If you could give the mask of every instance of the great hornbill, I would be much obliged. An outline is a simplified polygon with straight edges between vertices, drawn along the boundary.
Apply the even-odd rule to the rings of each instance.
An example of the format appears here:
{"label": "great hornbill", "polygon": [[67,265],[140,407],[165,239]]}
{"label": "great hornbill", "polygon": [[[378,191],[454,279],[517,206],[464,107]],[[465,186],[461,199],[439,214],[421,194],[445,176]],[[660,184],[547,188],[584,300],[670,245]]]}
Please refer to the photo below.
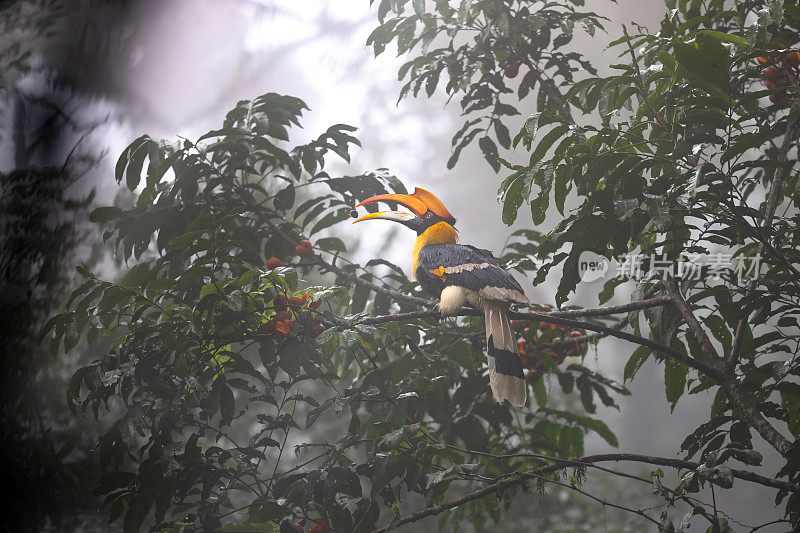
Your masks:
{"label": "great hornbill", "polygon": [[440,299],[438,306],[442,316],[454,315],[467,302],[476,308],[484,310],[487,344],[487,355],[491,388],[497,401],[505,399],[514,405],[521,406],[526,403],[526,388],[522,364],[508,317],[509,304],[513,303],[528,304],[528,300],[518,282],[504,269],[490,251],[467,245],[457,244],[458,233],[454,226],[456,221],[437,197],[426,189],[416,188],[412,195],[387,194],[371,197],[359,203],[356,207],[375,202],[397,203],[406,207],[412,212],[387,211],[368,214],[357,218],[353,223],[369,220],[382,219],[398,222],[417,232],[412,258],[412,271],[415,278],[427,292]]}

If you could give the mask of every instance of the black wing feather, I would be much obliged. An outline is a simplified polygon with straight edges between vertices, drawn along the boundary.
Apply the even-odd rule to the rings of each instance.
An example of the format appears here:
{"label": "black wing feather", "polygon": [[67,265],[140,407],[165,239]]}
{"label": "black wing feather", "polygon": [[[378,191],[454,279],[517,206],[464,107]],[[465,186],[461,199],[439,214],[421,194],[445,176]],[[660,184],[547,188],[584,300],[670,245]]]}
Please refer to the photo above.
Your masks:
{"label": "black wing feather", "polygon": [[[489,250],[480,249],[473,246],[456,244],[428,244],[421,249],[419,255],[419,266],[416,273],[417,279],[426,291],[438,297],[444,287],[452,285],[463,287],[475,291],[480,291],[491,287],[516,291],[524,296],[524,291],[517,281],[507,272],[503,269],[499,262]],[[466,268],[460,271],[452,271],[447,273],[444,279],[431,272],[441,267],[451,269],[473,264],[474,268]]]}

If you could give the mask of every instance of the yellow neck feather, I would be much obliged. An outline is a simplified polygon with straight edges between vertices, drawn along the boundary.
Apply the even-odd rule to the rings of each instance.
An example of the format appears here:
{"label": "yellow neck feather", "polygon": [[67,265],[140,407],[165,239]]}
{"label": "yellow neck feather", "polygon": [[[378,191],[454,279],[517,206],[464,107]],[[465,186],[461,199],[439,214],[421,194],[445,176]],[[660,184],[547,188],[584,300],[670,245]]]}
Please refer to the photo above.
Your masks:
{"label": "yellow neck feather", "polygon": [[445,222],[440,222],[428,228],[416,238],[412,254],[412,274],[416,280],[416,272],[419,265],[419,254],[421,249],[428,244],[451,243],[456,243],[458,239],[458,234],[454,227]]}

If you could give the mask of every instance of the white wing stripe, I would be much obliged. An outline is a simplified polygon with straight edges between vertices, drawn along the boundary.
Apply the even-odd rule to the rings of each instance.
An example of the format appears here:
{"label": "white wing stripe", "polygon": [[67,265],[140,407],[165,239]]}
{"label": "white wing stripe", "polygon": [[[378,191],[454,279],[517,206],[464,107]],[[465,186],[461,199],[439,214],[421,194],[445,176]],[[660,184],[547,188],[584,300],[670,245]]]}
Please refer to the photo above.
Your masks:
{"label": "white wing stripe", "polygon": [[447,274],[459,273],[463,271],[471,271],[476,269],[480,269],[487,268],[493,266],[497,266],[487,262],[482,263],[468,263],[444,268],[444,272]]}

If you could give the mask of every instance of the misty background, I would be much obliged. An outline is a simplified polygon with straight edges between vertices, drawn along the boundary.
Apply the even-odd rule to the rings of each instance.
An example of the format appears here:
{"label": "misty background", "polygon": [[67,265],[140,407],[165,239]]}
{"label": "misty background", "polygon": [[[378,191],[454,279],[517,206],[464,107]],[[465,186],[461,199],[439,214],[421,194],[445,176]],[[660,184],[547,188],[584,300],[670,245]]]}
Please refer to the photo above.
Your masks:
{"label": "misty background", "polygon": [[[533,227],[525,208],[512,229],[502,224],[496,195],[503,174],[494,174],[475,144],[464,150],[456,168],[447,171],[451,137],[461,124],[458,102],[447,103],[445,94],[396,101],[401,86],[396,71],[406,60],[389,50],[376,59],[364,43],[378,21],[367,0],[331,0],[277,1],[147,0],[141,1],[0,2],[0,120],[0,174],[26,173],[28,184],[45,182],[47,169],[69,169],[63,196],[25,206],[10,199],[8,181],[2,191],[6,209],[46,207],[39,220],[51,237],[36,245],[37,258],[16,278],[4,270],[0,286],[4,363],[10,368],[3,377],[3,437],[0,441],[5,477],[18,485],[17,498],[5,501],[12,513],[64,513],[49,517],[49,527],[60,529],[60,518],[73,530],[103,530],[107,528],[87,485],[75,484],[65,500],[63,484],[97,472],[88,452],[101,425],[68,412],[64,398],[67,381],[78,360],[94,359],[89,347],[80,355],[51,357],[35,340],[35,332],[49,313],[61,305],[74,285],[73,266],[83,260],[112,278],[121,265],[100,245],[100,237],[86,222],[87,209],[74,208],[82,199],[95,206],[127,201],[113,177],[116,158],[132,140],[146,133],[157,139],[194,138],[217,126],[237,101],[272,92],[297,96],[310,106],[295,144],[309,140],[334,123],[356,125],[363,148],[353,151],[352,165],[333,164],[330,173],[354,174],[385,167],[411,188],[421,185],[438,195],[457,219],[462,241],[499,253],[513,229]],[[677,456],[683,437],[705,419],[714,395],[684,396],[670,415],[663,384],[663,368],[650,360],[629,385],[633,396],[618,398],[620,412],[599,406],[599,413],[620,439],[620,451],[662,456]],[[409,271],[413,233],[377,224],[366,233],[345,223],[331,230],[346,241],[356,261],[381,256]],[[734,530],[776,518],[774,491],[738,480],[732,491],[716,491],[717,503],[740,523]],[[662,0],[625,0],[616,5],[595,1],[586,6],[607,15],[610,38],[621,35],[621,24],[635,21],[655,31],[665,10]],[[603,339],[587,356],[585,364],[618,381],[633,347],[617,339]],[[599,46],[607,38],[578,35],[569,46],[584,53],[604,75],[617,56]],[[532,302],[552,305],[558,272],[552,272],[547,283],[534,288],[518,276]],[[595,284],[581,284],[569,303],[597,307]],[[615,487],[621,497],[656,505],[646,486]],[[773,478],[778,464],[770,447],[761,446],[765,459],[760,472]],[[611,451],[603,439],[588,435],[586,453]],[[621,285],[612,303],[626,303],[632,284]],[[582,497],[570,495],[562,509],[543,508],[538,513],[563,512]],[[535,108],[534,101],[523,101],[518,127]],[[52,230],[67,221],[74,225],[62,235]],[[530,507],[529,516],[537,516],[535,501],[514,504]],[[606,487],[590,477],[586,491]],[[581,504],[602,514],[601,506],[584,499]],[[9,254],[11,230],[5,225],[5,252]],[[648,477],[650,469],[627,465],[630,470]],[[559,218],[551,216],[540,230],[549,230]],[[414,526],[436,531],[436,520]],[[675,472],[667,472],[667,483],[676,484]],[[527,155],[505,154],[514,163]],[[49,253],[50,271],[41,274]],[[38,478],[28,475],[39,466]]]}

